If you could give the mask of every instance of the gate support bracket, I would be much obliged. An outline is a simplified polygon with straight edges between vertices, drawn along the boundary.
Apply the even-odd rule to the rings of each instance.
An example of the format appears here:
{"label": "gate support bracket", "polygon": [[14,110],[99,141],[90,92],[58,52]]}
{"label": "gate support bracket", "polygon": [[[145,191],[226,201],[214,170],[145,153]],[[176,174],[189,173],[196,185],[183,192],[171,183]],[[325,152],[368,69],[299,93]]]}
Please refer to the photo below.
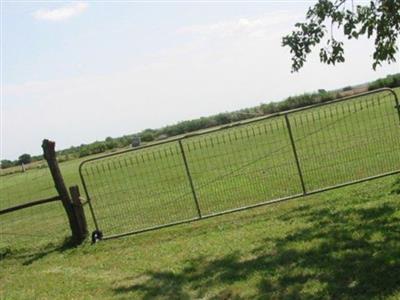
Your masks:
{"label": "gate support bracket", "polygon": [[96,231],[93,231],[91,236],[92,240],[92,244],[94,244],[99,241],[102,240],[103,236],[103,235],[102,231],[98,230],[94,230]]}

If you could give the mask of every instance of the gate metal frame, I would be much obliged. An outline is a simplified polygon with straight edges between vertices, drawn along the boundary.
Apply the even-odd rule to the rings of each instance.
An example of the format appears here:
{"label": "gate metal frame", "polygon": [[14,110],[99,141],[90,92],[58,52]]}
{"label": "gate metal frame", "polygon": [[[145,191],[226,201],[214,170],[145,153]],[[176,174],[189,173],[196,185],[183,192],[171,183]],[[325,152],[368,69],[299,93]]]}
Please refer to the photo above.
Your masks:
{"label": "gate metal frame", "polygon": [[[400,107],[399,100],[395,91],[390,88],[382,88],[376,90],[324,102],[275,113],[260,117],[234,123],[203,131],[191,133],[138,147],[108,154],[85,160],[79,164],[79,174],[96,230],[92,233],[93,241],[111,239],[151,231],[176,225],[188,223],[236,212],[295,199],[360,183],[400,173],[400,169],[343,183],[318,189],[311,191],[306,190],[295,142],[293,136],[288,116],[294,113],[350,100],[361,97],[385,92],[389,92],[394,96],[395,104],[394,108],[397,110],[400,126]],[[302,193],[296,194],[281,198],[266,201],[210,214],[202,216],[200,209],[186,157],[185,153],[182,146],[182,140],[193,137],[200,136],[237,127],[262,121],[268,119],[276,118],[284,116],[286,123],[298,173],[302,189]],[[131,231],[119,234],[104,236],[98,225],[96,216],[82,171],[82,167],[89,162],[144,149],[154,147],[173,142],[178,142],[182,155],[186,172],[190,185],[191,190],[196,206],[198,214],[197,217],[149,227],[143,229]]]}

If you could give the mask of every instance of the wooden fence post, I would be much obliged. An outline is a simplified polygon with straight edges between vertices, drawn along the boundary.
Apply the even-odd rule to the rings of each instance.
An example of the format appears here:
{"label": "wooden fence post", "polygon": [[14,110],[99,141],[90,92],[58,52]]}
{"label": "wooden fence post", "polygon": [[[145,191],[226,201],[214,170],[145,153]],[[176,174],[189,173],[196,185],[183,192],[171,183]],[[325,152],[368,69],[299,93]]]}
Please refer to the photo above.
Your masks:
{"label": "wooden fence post", "polygon": [[87,237],[88,233],[87,224],[85,215],[80,196],[79,187],[77,186],[71,186],[69,189],[72,201],[72,205],[75,217],[76,217],[77,225],[79,228],[79,240],[82,241]]}
{"label": "wooden fence post", "polygon": [[56,157],[55,146],[55,142],[46,139],[42,141],[42,146],[45,160],[46,160],[48,165],[57,191],[61,199],[64,208],[67,215],[74,242],[80,242],[81,240],[79,226],[73,208],[72,203],[63,179]]}

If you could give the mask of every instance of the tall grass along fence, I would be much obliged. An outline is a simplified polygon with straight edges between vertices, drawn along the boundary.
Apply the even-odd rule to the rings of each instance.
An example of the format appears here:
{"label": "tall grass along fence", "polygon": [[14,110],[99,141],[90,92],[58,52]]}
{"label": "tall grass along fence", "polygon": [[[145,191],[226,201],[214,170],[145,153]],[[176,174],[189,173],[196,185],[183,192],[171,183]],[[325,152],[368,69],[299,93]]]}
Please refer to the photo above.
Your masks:
{"label": "tall grass along fence", "polygon": [[[1,189],[0,200],[0,234],[2,242],[12,243],[16,238],[18,241],[25,240],[29,243],[34,239],[38,239],[48,243],[56,240],[54,239],[63,239],[71,235],[73,242],[82,242],[87,233],[86,223],[77,187],[70,187],[72,198],[67,190],[57,162],[55,150],[55,143],[44,139],[42,147],[44,151],[44,156],[48,164],[48,168],[31,171],[20,174],[15,174],[3,175]],[[34,194],[35,199],[32,198]]]}
{"label": "tall grass along fence", "polygon": [[268,116],[248,122],[218,128],[210,132],[204,132],[87,160],[80,165],[80,175],[96,229],[94,238],[110,238],[142,232],[296,198],[400,172],[400,109],[396,93],[389,89],[382,89],[358,96],[310,106]]}

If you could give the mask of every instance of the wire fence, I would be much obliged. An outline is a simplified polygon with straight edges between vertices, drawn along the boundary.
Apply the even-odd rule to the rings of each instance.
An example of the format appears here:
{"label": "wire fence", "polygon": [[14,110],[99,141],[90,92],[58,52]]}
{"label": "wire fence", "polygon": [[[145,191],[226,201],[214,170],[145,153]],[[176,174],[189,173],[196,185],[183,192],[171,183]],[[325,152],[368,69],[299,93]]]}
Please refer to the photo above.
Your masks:
{"label": "wire fence", "polygon": [[364,180],[400,172],[400,115],[397,97],[393,91],[387,89],[361,96],[278,114],[235,126],[202,133],[85,161],[80,165],[80,174],[97,230],[102,230],[106,238],[141,232],[180,223],[302,196]]}
{"label": "wire fence", "polygon": [[48,167],[41,167],[43,168],[30,169],[24,172],[14,173],[0,176],[1,183],[0,188],[0,211],[8,207],[18,205],[29,201],[41,199],[53,196],[57,193],[54,187],[54,183],[50,175]]}
{"label": "wire fence", "polygon": [[[0,248],[12,245],[18,247],[25,247],[34,241],[36,245],[50,243],[61,238],[65,238],[69,233],[68,224],[66,220],[65,212],[60,201],[57,201],[23,209],[0,215]],[[0,176],[0,211],[5,209],[41,199],[51,198],[58,195],[48,168],[42,168],[30,169],[25,172],[5,175]]]}

